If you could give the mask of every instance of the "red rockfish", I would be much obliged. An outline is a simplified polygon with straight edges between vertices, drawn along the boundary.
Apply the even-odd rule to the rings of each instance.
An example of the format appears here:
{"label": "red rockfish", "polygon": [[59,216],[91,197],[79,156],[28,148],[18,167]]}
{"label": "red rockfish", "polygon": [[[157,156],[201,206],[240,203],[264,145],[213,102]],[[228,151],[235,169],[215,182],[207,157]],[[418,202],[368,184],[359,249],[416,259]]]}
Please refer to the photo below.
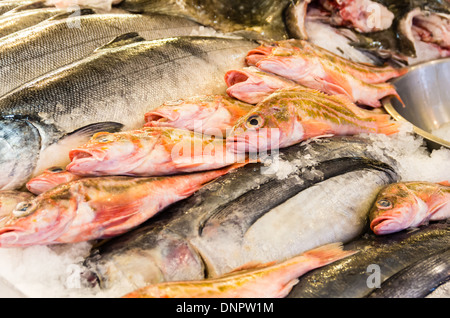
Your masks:
{"label": "red rockfish", "polygon": [[249,112],[254,106],[229,97],[226,95],[201,95],[175,101],[167,102],[160,106],[145,114],[145,127],[168,127],[185,129],[222,138],[225,136],[227,129],[231,129],[237,120]]}
{"label": "red rockfish", "polygon": [[237,156],[227,150],[225,140],[183,129],[164,127],[146,127],[141,129],[116,133],[96,133],[87,144],[74,149],[69,152],[71,163],[65,168],[71,173],[82,176],[126,175],[131,176],[151,176],[166,175],[207,170],[220,168],[238,162],[245,162],[245,156]]}
{"label": "red rockfish", "polygon": [[310,138],[328,135],[353,135],[361,133],[375,133],[392,134],[398,132],[398,123],[392,122],[389,115],[363,109],[349,101],[345,96],[335,95],[331,96],[318,91],[301,87],[294,87],[286,89],[280,89],[261,102],[250,112],[239,120],[227,138],[227,146],[236,152],[255,152],[286,147]]}
{"label": "red rockfish", "polygon": [[[376,76],[377,81],[365,79],[373,77],[374,74],[384,73],[380,72],[363,71],[365,68],[361,66],[363,72],[349,71],[348,69],[355,70],[354,63],[350,63],[346,64],[342,58],[333,58],[332,52],[326,54],[321,50],[312,49],[310,45],[305,45],[306,49],[295,48],[289,45],[274,47],[269,54],[261,58],[260,53],[258,58],[249,57],[246,61],[258,61],[254,65],[263,71],[275,74],[307,87],[319,90],[330,95],[341,94],[348,96],[352,101],[356,103],[373,107],[381,107],[380,99],[389,96],[395,96],[401,101],[400,97],[396,91],[395,87],[391,84],[380,80],[379,76]],[[390,77],[392,72],[388,72]]]}
{"label": "red rockfish", "polygon": [[41,174],[29,180],[26,184],[27,189],[32,193],[38,195],[53,188],[58,185],[79,179],[81,177],[67,171],[61,167],[52,167],[47,169]]}
{"label": "red rockfish", "polygon": [[0,224],[0,247],[20,247],[34,245],[44,245],[62,243],[71,243],[111,237],[122,234],[144,222],[169,205],[190,196],[205,184],[226,173],[238,165],[234,165],[223,169],[177,176],[138,178],[122,176],[110,177],[85,178],[60,185],[42,194],[31,200],[19,203],[9,216],[3,219]]}
{"label": "red rockfish", "polygon": [[375,234],[380,235],[392,233],[426,224],[429,221],[443,220],[450,217],[450,182],[437,183],[427,182],[401,182],[391,184],[382,189],[378,195],[374,205],[369,213],[370,223],[370,227]]}
{"label": "red rockfish", "polygon": [[299,255],[278,263],[273,262],[266,264],[249,264],[221,277],[195,281],[181,281],[165,282],[144,287],[139,289],[124,296],[124,298],[279,298],[286,297],[289,293],[294,285],[298,283],[298,277],[312,270],[349,256],[355,254],[355,251],[344,251],[340,243],[332,243],[311,250]]}

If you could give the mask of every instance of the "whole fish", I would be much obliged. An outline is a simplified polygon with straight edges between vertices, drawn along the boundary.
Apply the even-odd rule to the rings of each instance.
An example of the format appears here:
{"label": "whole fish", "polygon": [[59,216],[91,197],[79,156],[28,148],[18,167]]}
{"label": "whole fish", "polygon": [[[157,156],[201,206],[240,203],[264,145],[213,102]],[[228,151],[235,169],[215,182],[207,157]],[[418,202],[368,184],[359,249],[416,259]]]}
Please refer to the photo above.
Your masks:
{"label": "whole fish", "polygon": [[222,94],[220,95],[206,95],[187,97],[187,98],[166,102],[160,106],[153,109],[145,114],[145,123],[144,127],[169,127],[186,129],[197,132],[223,138],[228,130],[232,128],[238,119],[248,113],[253,107],[253,106]]}
{"label": "whole fish", "polygon": [[[381,107],[380,99],[391,95],[396,97],[401,100],[394,86],[389,83],[369,83],[356,77],[339,63],[329,58],[324,58],[320,55],[316,53],[317,50],[304,49],[300,50],[287,47],[275,47],[270,54],[256,62],[255,66],[263,71],[275,74],[281,76],[304,86],[322,91],[331,95],[342,94],[346,96],[356,103],[373,107]],[[248,62],[255,59],[247,59]]]}
{"label": "whole fish", "polygon": [[[68,151],[50,150],[45,143],[33,143],[33,138],[17,131],[17,125],[30,129],[28,122],[23,122],[22,118],[37,117],[64,134],[97,122],[110,121],[124,125],[123,130],[140,129],[144,124],[143,114],[167,101],[194,95],[207,94],[224,94],[226,86],[223,82],[223,75],[228,69],[242,66],[244,57],[247,51],[256,45],[252,42],[243,40],[211,37],[182,37],[151,41],[145,41],[135,34],[125,34],[89,57],[49,73],[6,95],[0,99],[0,116],[14,119],[4,119],[0,132],[0,143],[9,143],[12,150],[4,147],[0,147],[0,170],[12,172],[0,178],[0,189],[13,189],[26,183],[30,178],[53,166],[66,166],[69,162]],[[22,158],[38,156],[39,150],[44,153],[39,156],[44,159],[37,170],[29,164],[36,162]],[[13,131],[15,135],[14,144],[7,138]],[[71,149],[88,142],[85,140],[77,144],[71,144]],[[104,128],[95,132],[107,131],[114,132]],[[33,149],[23,146],[32,145]],[[36,135],[42,131],[33,131]]]}
{"label": "whole fish", "polygon": [[[422,268],[428,275],[439,271],[441,267],[431,268],[427,259],[448,251],[450,240],[450,228],[448,223],[442,222],[428,225],[415,231],[405,231],[386,236],[378,236],[369,232],[357,239],[344,245],[344,250],[353,250],[359,252],[342,260],[310,272],[299,278],[299,282],[292,290],[288,297],[293,298],[358,298],[367,297],[372,293],[376,293],[379,288],[385,293],[389,292],[390,286],[382,286],[402,270],[419,263]],[[425,281],[416,275],[414,285],[407,285],[402,287],[415,285],[415,292],[425,294],[429,293],[434,289],[429,286],[434,281],[436,288],[441,282],[429,276]],[[396,293],[397,287],[392,285],[391,295]]]}
{"label": "whole fish", "polygon": [[38,195],[51,189],[61,184],[80,179],[80,176],[71,173],[67,171],[61,167],[50,167],[41,174],[29,180],[26,184],[26,188],[33,194]]}
{"label": "whole fish", "polygon": [[226,92],[229,96],[250,104],[257,104],[272,93],[278,89],[296,86],[299,84],[279,76],[270,73],[264,72],[253,66],[237,70],[230,70],[225,75],[225,81],[228,87]]}
{"label": "whole fish", "polygon": [[149,222],[132,231],[96,246],[84,263],[88,269],[83,276],[86,282],[98,282],[103,289],[127,282],[136,288],[165,281],[197,280],[218,277],[250,262],[265,262],[281,261],[324,244],[349,241],[359,235],[366,225],[367,213],[379,188],[397,178],[390,166],[367,158],[367,141],[360,139],[330,139],[295,146],[281,150],[279,163],[251,163],[224,176],[205,186],[189,198],[167,208]]}
{"label": "whole fish", "polygon": [[206,2],[193,0],[124,0],[116,7],[132,12],[162,13],[172,15],[186,17],[204,25],[212,27],[224,33],[237,32],[253,38],[265,39],[269,38],[274,39],[282,39],[287,37],[283,17],[283,11],[289,2],[288,0],[249,0],[244,2],[237,0],[211,0]]}
{"label": "whole fish", "polygon": [[145,178],[121,177],[85,178],[60,185],[38,196],[32,200],[20,203],[2,223],[0,229],[0,247],[18,247],[64,243],[71,243],[111,237],[121,234],[137,226],[153,216],[165,207],[191,195],[206,183],[228,172],[231,168],[173,177]]}
{"label": "whole fish", "polygon": [[286,89],[281,89],[275,92],[260,103],[251,111],[237,122],[227,138],[229,148],[236,152],[257,152],[286,147],[307,139],[331,134],[336,135],[352,135],[362,133],[380,133],[389,135],[398,132],[398,124],[391,121],[389,115],[377,113],[363,109],[352,103],[344,96],[335,95],[330,96],[314,90],[301,87],[295,87]]}
{"label": "whole fish", "polygon": [[74,13],[70,11],[55,17],[49,20],[11,34],[0,39],[0,77],[9,79],[2,82],[0,89],[1,96],[38,77],[65,65],[89,56],[98,48],[110,42],[116,37],[129,32],[138,32],[143,37],[148,40],[177,36],[190,35],[194,32],[198,33],[201,26],[192,21],[177,17],[161,15],[149,15],[114,13],[97,14],[91,9],[82,9]]}
{"label": "whole fish", "polygon": [[245,162],[245,155],[237,156],[228,151],[224,139],[202,134],[187,130],[167,127],[149,127],[138,130],[115,133],[98,133],[86,144],[71,150],[69,154],[71,162],[66,168],[69,173],[82,176],[122,175],[135,176],[151,176],[168,175],[221,168],[239,162]]}
{"label": "whole fish", "polygon": [[31,200],[34,196],[33,194],[23,191],[8,190],[4,191],[0,191],[0,222],[5,217],[9,215],[20,202]]}
{"label": "whole fish", "polygon": [[370,226],[373,232],[378,235],[388,234],[410,228],[414,228],[426,224],[430,221],[435,221],[450,218],[450,184],[447,182],[441,184],[429,182],[398,182],[390,185],[381,190],[369,214],[370,220]]}
{"label": "whole fish", "polygon": [[316,248],[284,261],[275,264],[271,263],[265,264],[250,264],[221,277],[214,279],[208,279],[196,281],[172,282],[168,282],[151,285],[141,288],[124,296],[123,298],[281,298],[286,296],[297,282],[298,277],[311,270],[328,264],[353,254],[355,252],[349,251],[343,251],[339,243],[335,243]]}

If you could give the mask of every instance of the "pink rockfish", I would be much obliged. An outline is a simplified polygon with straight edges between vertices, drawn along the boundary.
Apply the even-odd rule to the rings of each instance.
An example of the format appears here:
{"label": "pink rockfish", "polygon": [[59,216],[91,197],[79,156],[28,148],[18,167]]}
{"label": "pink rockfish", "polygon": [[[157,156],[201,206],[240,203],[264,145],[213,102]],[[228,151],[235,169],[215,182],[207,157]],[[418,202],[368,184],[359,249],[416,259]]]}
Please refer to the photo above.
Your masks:
{"label": "pink rockfish", "polygon": [[74,149],[69,152],[71,163],[67,165],[66,170],[76,175],[87,176],[123,175],[132,176],[150,176],[167,175],[216,169],[238,162],[245,162],[245,156],[237,156],[227,150],[225,140],[183,129],[164,127],[146,127],[141,129],[116,133],[96,133],[87,144]]}
{"label": "pink rockfish", "polygon": [[248,113],[254,106],[229,97],[226,95],[201,95],[175,101],[167,102],[160,106],[145,114],[145,127],[168,127],[185,129],[222,138],[225,137],[226,130],[232,128],[238,119]]}
{"label": "pink rockfish", "polygon": [[47,169],[41,174],[29,180],[26,184],[27,189],[32,193],[38,195],[53,188],[58,185],[72,181],[80,178],[80,176],[74,174],[67,171],[61,167],[52,167]]}
{"label": "pink rockfish", "polygon": [[261,102],[250,112],[239,120],[227,138],[228,147],[234,152],[255,152],[286,147],[311,138],[327,135],[353,135],[361,133],[373,133],[392,134],[398,132],[398,123],[392,122],[389,115],[363,109],[354,104],[344,96],[335,95],[331,96],[312,89],[299,87],[280,89]]}
{"label": "pink rockfish", "polygon": [[387,186],[380,191],[372,208],[369,214],[370,222],[370,227],[375,234],[380,235],[397,232],[405,229],[417,227],[432,221],[442,220],[450,218],[450,182],[439,183],[425,182],[401,182],[391,184]]}
{"label": "pink rockfish", "polygon": [[310,250],[299,255],[278,263],[273,262],[265,264],[248,264],[232,272],[221,277],[195,281],[181,281],[165,282],[144,287],[127,294],[122,298],[279,298],[286,297],[289,293],[294,285],[298,283],[298,278],[313,269],[321,267],[354,254],[356,251],[344,251],[340,243],[332,243]]}
{"label": "pink rockfish", "polygon": [[205,184],[225,174],[238,165],[234,165],[220,170],[174,176],[139,178],[122,176],[110,177],[85,178],[60,185],[44,193],[29,201],[21,202],[0,225],[0,247],[21,247],[33,245],[44,245],[62,243],[71,243],[111,237],[121,234],[141,224],[169,205],[190,196]]}

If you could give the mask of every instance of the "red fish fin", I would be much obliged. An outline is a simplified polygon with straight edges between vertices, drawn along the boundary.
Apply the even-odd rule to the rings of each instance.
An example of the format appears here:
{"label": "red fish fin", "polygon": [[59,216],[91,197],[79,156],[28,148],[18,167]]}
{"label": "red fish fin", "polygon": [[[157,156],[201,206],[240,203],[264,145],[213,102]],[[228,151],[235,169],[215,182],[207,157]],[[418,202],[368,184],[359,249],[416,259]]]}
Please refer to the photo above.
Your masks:
{"label": "red fish fin", "polygon": [[322,264],[326,264],[357,253],[357,251],[344,251],[342,243],[330,243],[308,251],[302,254],[302,256],[313,258],[317,258]]}
{"label": "red fish fin", "polygon": [[[345,88],[338,84],[333,83],[333,81],[326,80],[321,78],[315,77],[315,81],[319,83],[321,87],[319,90],[322,92],[325,92],[331,95],[344,95],[353,100],[353,98],[351,94]],[[351,93],[351,88],[350,91]]]}
{"label": "red fish fin", "polygon": [[440,182],[437,183],[444,186],[450,186],[450,181],[442,181]]}
{"label": "red fish fin", "polygon": [[333,134],[333,132],[329,124],[328,124],[324,122],[312,120],[305,120],[301,122],[301,123],[305,132],[305,138],[307,139],[323,135],[332,134]]}
{"label": "red fish fin", "polygon": [[227,276],[233,274],[234,274],[237,272],[251,270],[259,269],[271,266],[277,263],[276,262],[276,261],[269,262],[267,263],[263,263],[255,261],[253,261],[245,264],[236,268],[229,272],[225,275],[223,276]]}

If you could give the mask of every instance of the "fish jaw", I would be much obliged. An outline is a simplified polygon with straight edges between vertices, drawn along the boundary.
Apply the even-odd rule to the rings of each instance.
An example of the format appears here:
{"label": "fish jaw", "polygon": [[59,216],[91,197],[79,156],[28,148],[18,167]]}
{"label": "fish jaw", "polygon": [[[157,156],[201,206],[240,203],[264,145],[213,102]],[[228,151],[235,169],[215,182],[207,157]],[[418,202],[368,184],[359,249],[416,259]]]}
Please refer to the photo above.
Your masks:
{"label": "fish jaw", "polygon": [[51,189],[58,185],[79,179],[80,177],[69,172],[62,168],[58,167],[53,167],[45,170],[42,174],[35,177],[29,180],[26,184],[27,189],[32,193],[38,195]]}

